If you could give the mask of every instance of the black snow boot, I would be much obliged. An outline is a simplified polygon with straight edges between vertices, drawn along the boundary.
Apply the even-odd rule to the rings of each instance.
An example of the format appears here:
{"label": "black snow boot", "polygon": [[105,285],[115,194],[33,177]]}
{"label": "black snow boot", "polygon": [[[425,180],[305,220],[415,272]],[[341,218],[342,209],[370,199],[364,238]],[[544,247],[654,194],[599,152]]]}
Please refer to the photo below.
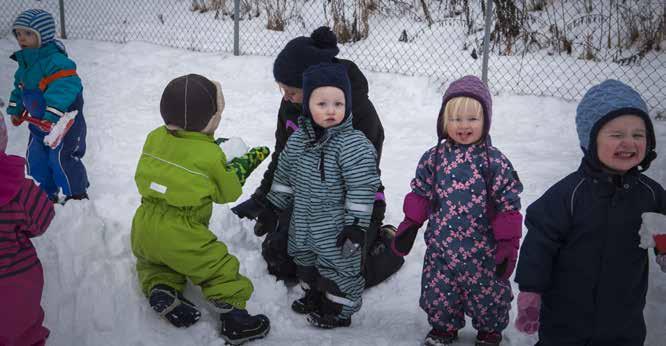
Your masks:
{"label": "black snow boot", "polygon": [[441,346],[450,345],[458,339],[458,330],[450,331],[444,331],[432,328],[426,337],[424,341],[424,346]]}
{"label": "black snow boot", "polygon": [[162,317],[176,327],[189,327],[198,321],[201,316],[200,312],[193,303],[186,299],[182,294],[171,287],[163,284],[158,284],[151,289],[149,299],[150,306]]}
{"label": "black snow boot", "polygon": [[215,310],[220,312],[220,317],[221,325],[220,329],[221,337],[230,345],[239,345],[249,341],[262,338],[266,336],[270,330],[270,323],[269,318],[262,314],[252,316],[245,309],[238,309],[229,304],[219,301],[212,301]]}
{"label": "black snow boot", "polygon": [[304,289],[305,295],[292,303],[292,310],[300,314],[308,314],[314,312],[318,310],[321,304],[322,297],[322,293],[314,288]]}
{"label": "black snow boot", "polygon": [[502,339],[501,333],[497,332],[490,332],[478,331],[476,339],[475,346],[499,346]]}
{"label": "black snow boot", "polygon": [[339,316],[343,307],[342,305],[331,301],[322,294],[320,308],[316,311],[312,312],[307,315],[307,321],[314,326],[323,329],[331,329],[341,327],[349,327],[351,324],[351,317],[345,318]]}

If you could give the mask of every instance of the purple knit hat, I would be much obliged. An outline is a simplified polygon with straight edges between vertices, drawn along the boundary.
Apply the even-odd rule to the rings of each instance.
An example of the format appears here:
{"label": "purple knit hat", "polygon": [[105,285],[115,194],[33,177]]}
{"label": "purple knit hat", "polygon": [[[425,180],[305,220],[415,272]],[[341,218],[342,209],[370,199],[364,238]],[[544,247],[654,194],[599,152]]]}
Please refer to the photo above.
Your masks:
{"label": "purple knit hat", "polygon": [[440,141],[446,137],[446,134],[440,125],[443,117],[446,104],[448,101],[456,97],[470,97],[479,101],[483,109],[484,121],[483,137],[485,138],[489,132],[492,116],[492,100],[490,92],[488,88],[477,76],[467,75],[451,83],[444,95],[442,104],[437,121],[438,140]]}
{"label": "purple knit hat", "polygon": [[0,113],[0,152],[4,153],[6,149],[8,140],[8,137],[6,128],[5,121],[2,115]]}

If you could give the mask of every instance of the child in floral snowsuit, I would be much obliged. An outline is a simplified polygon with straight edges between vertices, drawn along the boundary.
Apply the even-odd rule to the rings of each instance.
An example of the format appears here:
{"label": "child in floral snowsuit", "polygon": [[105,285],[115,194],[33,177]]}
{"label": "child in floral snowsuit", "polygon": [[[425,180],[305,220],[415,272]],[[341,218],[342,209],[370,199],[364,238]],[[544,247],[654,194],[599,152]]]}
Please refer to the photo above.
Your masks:
{"label": "child in floral snowsuit", "polygon": [[412,190],[405,198],[404,205],[405,218],[400,225],[392,246],[395,252],[405,256],[410,250],[418,230],[425,221],[429,221],[425,234],[427,248],[424,261],[420,305],[426,312],[433,328],[426,338],[425,345],[447,345],[457,338],[457,331],[465,325],[465,314],[471,316],[474,328],[478,330],[476,345],[499,345],[502,330],[508,325],[510,304],[513,297],[508,279],[513,272],[522,228],[519,193],[524,189],[509,160],[496,148],[492,146],[488,135],[491,119],[491,96],[485,84],[476,77],[467,76],[452,83],[445,94],[437,123],[439,143],[422,156],[411,184]]}

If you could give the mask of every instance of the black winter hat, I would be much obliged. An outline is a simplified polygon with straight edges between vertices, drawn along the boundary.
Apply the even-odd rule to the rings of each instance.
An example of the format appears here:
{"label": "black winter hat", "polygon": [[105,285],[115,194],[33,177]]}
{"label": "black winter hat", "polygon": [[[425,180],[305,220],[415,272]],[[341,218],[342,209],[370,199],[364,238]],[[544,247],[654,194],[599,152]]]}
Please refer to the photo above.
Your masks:
{"label": "black winter hat", "polygon": [[302,36],[295,38],[288,42],[276,58],[273,68],[273,72],[275,80],[286,85],[297,88],[303,88],[303,72],[310,66],[321,63],[332,62],[333,58],[340,52],[337,46],[337,38],[328,26],[322,26],[313,31],[309,37]]}
{"label": "black winter hat", "polygon": [[195,74],[190,74],[173,79],[165,88],[162,95],[160,105],[160,111],[165,124],[169,125],[173,125],[188,131],[200,131],[204,129],[211,119],[218,112],[217,97],[217,88],[215,84],[205,77]]}
{"label": "black winter hat", "polygon": [[345,114],[344,119],[347,119],[351,113],[352,105],[351,85],[345,65],[337,63],[326,63],[314,65],[308,68],[303,74],[303,115],[308,118],[313,119],[309,109],[309,102],[312,92],[317,88],[327,86],[337,87],[343,91],[345,98]]}

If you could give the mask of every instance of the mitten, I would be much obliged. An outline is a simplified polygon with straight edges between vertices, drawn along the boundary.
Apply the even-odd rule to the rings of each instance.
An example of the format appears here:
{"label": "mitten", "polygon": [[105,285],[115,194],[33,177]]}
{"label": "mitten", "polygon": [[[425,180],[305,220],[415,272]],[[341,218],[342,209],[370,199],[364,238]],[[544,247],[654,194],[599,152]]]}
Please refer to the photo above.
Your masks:
{"label": "mitten", "polygon": [[656,234],[653,236],[655,243],[655,249],[661,254],[666,254],[666,234]]}
{"label": "mitten", "polygon": [[656,256],[656,261],[659,265],[661,269],[662,272],[666,273],[666,254],[660,254]]}
{"label": "mitten", "polygon": [[418,224],[406,217],[400,224],[393,239],[391,243],[391,249],[394,254],[398,256],[406,256],[410,252],[414,242],[419,229],[423,224]]}
{"label": "mitten", "polygon": [[343,258],[349,257],[356,253],[359,249],[363,247],[365,240],[365,229],[360,226],[356,225],[346,225],[337,237],[336,246],[341,248]]}
{"label": "mitten", "polygon": [[258,167],[264,159],[268,156],[270,152],[269,148],[265,147],[256,147],[251,149],[245,154],[239,157],[235,158],[228,163],[229,168],[236,173],[237,176],[241,185],[244,184],[246,179],[256,167]]}
{"label": "mitten", "polygon": [[277,229],[278,225],[279,217],[279,210],[273,206],[270,202],[267,201],[266,205],[258,214],[256,223],[254,228],[254,232],[256,236],[262,236],[268,233],[272,232]]}
{"label": "mitten", "polygon": [[413,192],[409,192],[405,197],[403,204],[403,210],[405,217],[399,226],[395,236],[392,240],[391,244],[391,248],[394,253],[399,256],[405,256],[410,252],[416,237],[417,231],[428,218],[429,207],[429,203],[428,199]]}
{"label": "mitten", "polygon": [[240,218],[256,219],[260,213],[266,206],[266,202],[264,197],[254,194],[247,200],[237,205],[230,210]]}
{"label": "mitten", "polygon": [[503,279],[508,279],[514,271],[518,255],[519,242],[522,235],[522,214],[517,211],[511,211],[507,212],[502,212],[496,215],[491,221],[491,226],[496,242],[496,250],[495,254],[496,272],[497,276]]}
{"label": "mitten", "polygon": [[517,299],[517,306],[518,310],[515,322],[515,326],[518,331],[531,335],[537,332],[539,328],[539,320],[541,304],[541,296],[539,293],[529,292],[519,292]]}
{"label": "mitten", "polygon": [[24,121],[22,117],[12,115],[11,118],[11,122],[13,126],[20,126],[23,122]]}
{"label": "mitten", "polygon": [[503,240],[497,241],[495,258],[496,268],[496,275],[504,280],[508,280],[512,274],[515,268],[517,260],[519,245],[519,238],[513,238],[509,240]]}
{"label": "mitten", "polygon": [[55,125],[50,127],[49,134],[44,137],[44,144],[48,145],[50,148],[55,149],[60,143],[74,123],[75,121],[75,116],[79,113],[75,109],[74,111],[65,113],[58,121]]}

